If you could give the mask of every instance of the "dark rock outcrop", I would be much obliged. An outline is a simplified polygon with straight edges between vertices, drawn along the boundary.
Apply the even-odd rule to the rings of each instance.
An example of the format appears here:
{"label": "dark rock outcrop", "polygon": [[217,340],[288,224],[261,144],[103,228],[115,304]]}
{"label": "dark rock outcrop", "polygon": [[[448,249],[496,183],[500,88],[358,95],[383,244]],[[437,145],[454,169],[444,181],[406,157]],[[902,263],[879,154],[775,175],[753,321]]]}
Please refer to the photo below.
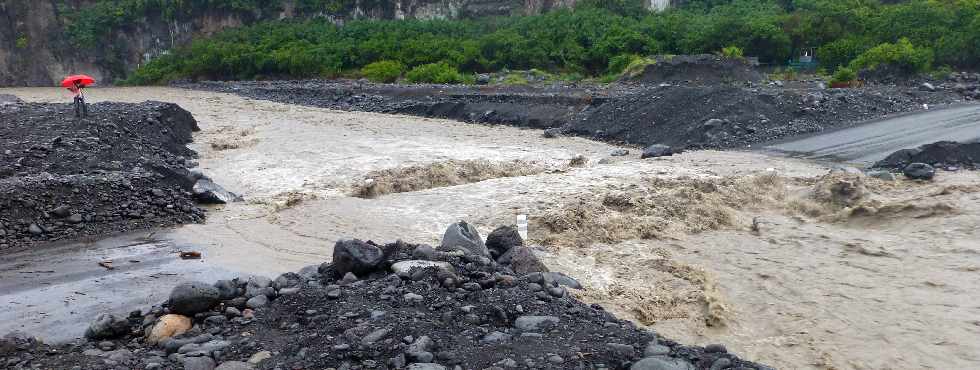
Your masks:
{"label": "dark rock outcrop", "polygon": [[342,240],[335,243],[333,254],[333,258],[334,276],[341,277],[349,273],[359,276],[364,276],[372,272],[377,270],[384,261],[384,252],[376,245],[370,242],[365,242],[355,239],[353,240]]}
{"label": "dark rock outcrop", "polygon": [[901,170],[913,163],[922,163],[940,167],[954,167],[974,169],[980,167],[980,142],[964,143],[944,141],[928,144],[912,149],[903,149],[895,152],[879,162],[875,163],[874,167]]}
{"label": "dark rock outcrop", "polygon": [[655,144],[645,148],[641,156],[642,159],[651,158],[655,158],[659,157],[668,156],[679,153],[669,146],[660,144]]}
{"label": "dark rock outcrop", "polygon": [[487,237],[485,244],[493,258],[498,258],[514,247],[519,246],[523,246],[524,242],[515,226],[501,226],[491,232]]}
{"label": "dark rock outcrop", "polygon": [[912,163],[905,167],[903,171],[904,175],[908,178],[918,180],[929,180],[933,179],[936,173],[935,168],[927,164],[921,163]]}
{"label": "dark rock outcrop", "polygon": [[221,297],[221,293],[213,285],[201,282],[187,282],[178,285],[172,289],[168,302],[171,312],[187,316],[192,316],[198,313],[205,312],[217,304]]}
{"label": "dark rock outcrop", "polygon": [[488,249],[478,232],[473,226],[464,221],[460,221],[449,226],[444,235],[439,250],[444,251],[450,251],[459,250],[465,253],[486,257],[490,256]]}

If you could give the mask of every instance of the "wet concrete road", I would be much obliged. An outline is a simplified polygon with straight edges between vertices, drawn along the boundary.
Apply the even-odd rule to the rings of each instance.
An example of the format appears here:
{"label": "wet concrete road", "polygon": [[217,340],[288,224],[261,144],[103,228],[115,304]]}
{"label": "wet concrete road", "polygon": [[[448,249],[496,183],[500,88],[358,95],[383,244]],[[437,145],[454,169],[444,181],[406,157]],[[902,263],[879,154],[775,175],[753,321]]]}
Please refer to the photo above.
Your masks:
{"label": "wet concrete road", "polygon": [[[87,326],[99,313],[108,312],[124,316],[129,312],[118,312],[120,307],[144,310],[167,299],[172,286],[182,281],[191,280],[211,281],[238,276],[241,274],[209,263],[206,250],[202,259],[186,260],[179,258],[179,251],[192,249],[165,238],[143,233],[115,237],[92,242],[82,242],[28,250],[0,255],[0,334],[15,331],[26,332],[50,342],[69,341],[82,336]],[[113,270],[106,269],[97,263],[111,259]]]}
{"label": "wet concrete road", "polygon": [[964,142],[980,140],[980,105],[967,105],[920,112],[887,119],[873,121],[838,130],[785,140],[764,146],[763,150],[785,153],[795,156],[824,160],[836,160],[858,165],[870,165],[879,160],[900,149],[911,148],[943,140]]}

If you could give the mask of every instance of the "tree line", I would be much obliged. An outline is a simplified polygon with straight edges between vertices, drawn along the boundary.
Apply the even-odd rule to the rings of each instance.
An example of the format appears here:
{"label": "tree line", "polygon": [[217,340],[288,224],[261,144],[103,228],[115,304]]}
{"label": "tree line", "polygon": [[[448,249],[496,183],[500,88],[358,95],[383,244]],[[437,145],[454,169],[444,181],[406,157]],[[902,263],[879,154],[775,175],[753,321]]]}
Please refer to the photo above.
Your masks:
{"label": "tree line", "polygon": [[910,74],[940,68],[975,69],[980,63],[980,0],[916,0],[887,4],[872,0],[692,0],[682,7],[657,13],[647,12],[640,1],[628,0],[599,1],[585,0],[576,9],[555,11],[535,16],[519,16],[464,20],[357,20],[339,26],[323,19],[271,21],[225,31],[208,38],[198,40],[158,58],[133,73],[127,81],[134,84],[156,84],[178,79],[244,79],[367,76],[380,81],[412,76],[414,80],[437,79],[450,82],[467,82],[474,73],[529,69],[580,77],[599,77],[619,73],[632,60],[655,54],[688,54],[732,52],[757,57],[764,63],[783,65],[803,50],[814,50],[822,70],[830,74],[843,68],[862,69],[889,63]]}

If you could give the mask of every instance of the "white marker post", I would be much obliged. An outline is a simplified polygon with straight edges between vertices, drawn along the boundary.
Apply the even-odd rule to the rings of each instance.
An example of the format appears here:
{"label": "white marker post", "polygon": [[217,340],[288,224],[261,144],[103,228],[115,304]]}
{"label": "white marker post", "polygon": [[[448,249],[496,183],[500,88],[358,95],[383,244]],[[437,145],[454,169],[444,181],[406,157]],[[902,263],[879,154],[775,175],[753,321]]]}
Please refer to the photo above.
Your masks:
{"label": "white marker post", "polygon": [[527,215],[521,214],[517,215],[517,219],[516,223],[518,232],[522,239],[527,240],[528,236],[528,220]]}

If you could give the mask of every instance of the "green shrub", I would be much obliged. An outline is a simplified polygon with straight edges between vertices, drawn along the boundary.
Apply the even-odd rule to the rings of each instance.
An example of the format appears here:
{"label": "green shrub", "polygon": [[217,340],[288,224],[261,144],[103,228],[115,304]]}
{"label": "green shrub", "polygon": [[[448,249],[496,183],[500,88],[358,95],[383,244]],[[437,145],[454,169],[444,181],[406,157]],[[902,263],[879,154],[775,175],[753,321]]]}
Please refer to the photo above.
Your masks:
{"label": "green shrub", "polygon": [[633,54],[622,54],[614,57],[610,59],[606,73],[616,75],[620,74],[627,69],[627,67],[636,61],[643,58],[641,56]]}
{"label": "green shrub", "polygon": [[622,74],[627,76],[634,77],[641,73],[645,70],[647,66],[656,64],[657,63],[656,59],[652,58],[638,58],[633,60],[627,65]]}
{"label": "green shrub", "polygon": [[831,83],[849,83],[856,80],[857,76],[856,72],[852,69],[846,67],[840,66],[834,74],[831,80]]}
{"label": "green shrub", "polygon": [[896,68],[901,71],[909,73],[916,73],[926,71],[930,69],[933,58],[933,53],[930,49],[924,48],[917,48],[906,38],[902,38],[896,43],[883,43],[868,50],[860,55],[850,63],[849,68],[856,70],[870,69],[871,70],[887,65]]}
{"label": "green shrub", "polygon": [[521,73],[508,73],[501,82],[502,84],[507,85],[525,85],[529,83],[526,77]]}
{"label": "green shrub", "polygon": [[870,48],[868,41],[852,37],[835,40],[818,48],[815,55],[821,66],[835,71],[839,66],[846,66],[853,60]]}
{"label": "green shrub", "polygon": [[426,64],[415,67],[405,75],[407,81],[414,83],[458,84],[466,82],[466,78],[454,67],[444,62],[436,63]]}
{"label": "green shrub", "polygon": [[385,83],[391,83],[396,81],[404,72],[404,66],[400,63],[396,61],[386,61],[388,60],[371,63],[361,69],[361,74],[368,79],[374,82]]}
{"label": "green shrub", "polygon": [[930,73],[930,77],[937,80],[941,80],[947,78],[952,74],[953,70],[950,66],[946,65],[936,69]]}
{"label": "green shrub", "polygon": [[742,48],[735,46],[729,46],[721,49],[721,56],[732,59],[740,59],[744,58],[744,51]]}

